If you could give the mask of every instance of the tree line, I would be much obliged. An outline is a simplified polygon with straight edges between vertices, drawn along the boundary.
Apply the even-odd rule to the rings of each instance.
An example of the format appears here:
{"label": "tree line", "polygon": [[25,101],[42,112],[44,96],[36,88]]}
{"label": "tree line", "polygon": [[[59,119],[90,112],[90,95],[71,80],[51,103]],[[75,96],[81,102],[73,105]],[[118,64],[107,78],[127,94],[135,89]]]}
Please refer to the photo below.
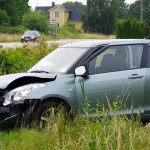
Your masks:
{"label": "tree line", "polygon": [[[119,23],[119,28],[121,20],[138,20],[134,22],[137,22],[140,18],[140,0],[136,0],[133,4],[128,4],[123,0],[87,0],[87,5],[85,11],[82,15],[83,29],[86,32],[96,33],[111,34],[115,34]],[[46,33],[49,29],[49,25],[48,27],[49,21],[47,16],[48,15],[43,12],[39,11],[32,11],[30,7],[28,5],[28,1],[30,0],[0,0],[0,32],[6,31],[11,32],[9,31],[8,30],[9,28],[15,30],[14,32],[16,32],[18,26],[19,30],[21,28],[35,29],[40,31],[41,32]],[[144,22],[146,22],[149,26],[150,24],[150,0],[143,0],[143,12]],[[66,2],[61,5],[65,6],[84,5],[80,2]],[[7,26],[7,30],[6,29]]]}
{"label": "tree line", "polygon": [[26,29],[37,30],[41,32],[46,33],[48,29],[48,25],[49,21],[47,16],[44,12],[40,11],[32,11],[30,7],[29,5],[28,7],[28,1],[30,0],[0,0],[0,32],[9,33],[18,33],[22,32]]}
{"label": "tree line", "polygon": [[[125,0],[87,0],[87,5],[86,10],[82,17],[83,23],[83,28],[85,32],[91,32],[107,34],[111,34],[115,32],[116,30],[118,21],[120,22],[119,20],[140,20],[140,0],[134,1],[136,2],[130,5],[125,2]],[[150,1],[148,0],[143,0],[143,12],[144,22],[147,22],[150,26]]]}

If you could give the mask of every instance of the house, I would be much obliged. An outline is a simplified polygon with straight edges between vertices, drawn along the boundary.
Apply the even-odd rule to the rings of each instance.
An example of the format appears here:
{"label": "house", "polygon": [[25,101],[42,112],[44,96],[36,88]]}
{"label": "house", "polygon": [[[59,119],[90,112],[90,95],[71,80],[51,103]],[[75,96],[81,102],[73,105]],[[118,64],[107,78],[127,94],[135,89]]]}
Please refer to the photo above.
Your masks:
{"label": "house", "polygon": [[53,3],[52,1],[52,6],[44,7],[36,7],[35,10],[41,10],[45,12],[48,16],[48,17],[50,20],[50,24],[57,25],[60,27],[64,26],[67,21],[70,21],[74,23],[76,29],[81,29],[82,26],[81,15],[85,10],[86,5],[76,6],[69,6],[55,5],[54,1]]}

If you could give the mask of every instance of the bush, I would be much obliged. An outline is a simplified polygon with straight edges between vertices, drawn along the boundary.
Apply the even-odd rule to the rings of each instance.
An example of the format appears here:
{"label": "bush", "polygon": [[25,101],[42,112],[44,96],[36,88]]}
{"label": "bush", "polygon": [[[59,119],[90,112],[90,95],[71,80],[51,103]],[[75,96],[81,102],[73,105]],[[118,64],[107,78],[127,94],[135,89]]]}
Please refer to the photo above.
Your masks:
{"label": "bush", "polygon": [[0,33],[14,34],[19,34],[23,33],[26,29],[25,27],[21,26],[14,27],[10,26],[0,26]]}
{"label": "bush", "polygon": [[33,11],[35,12],[30,12],[26,14],[22,17],[22,25],[31,30],[36,30],[40,32],[47,33],[48,31],[49,20],[48,19],[45,13],[41,11]]}
{"label": "bush", "polygon": [[116,36],[119,40],[119,38],[122,39],[135,39],[147,37],[150,33],[150,29],[149,25],[145,22],[141,22],[135,19],[133,20],[128,19],[126,20],[118,20],[117,23],[117,27]]}
{"label": "bush", "polygon": [[10,24],[10,16],[8,16],[7,12],[1,9],[0,10],[0,25],[2,25],[6,26]]}
{"label": "bush", "polygon": [[33,47],[29,47],[25,45],[24,47],[20,48],[12,49],[8,49],[7,51],[2,49],[2,46],[0,49],[0,74],[7,74],[21,72],[25,72],[29,69],[42,58],[46,55],[52,51],[56,48],[57,48],[57,44],[54,44],[49,47],[46,43],[42,42],[37,46]]}
{"label": "bush", "polygon": [[79,38],[80,34],[79,33],[75,28],[74,24],[72,22],[68,21],[63,27],[60,27],[58,31],[60,37],[61,35],[64,39],[64,37],[71,38]]}

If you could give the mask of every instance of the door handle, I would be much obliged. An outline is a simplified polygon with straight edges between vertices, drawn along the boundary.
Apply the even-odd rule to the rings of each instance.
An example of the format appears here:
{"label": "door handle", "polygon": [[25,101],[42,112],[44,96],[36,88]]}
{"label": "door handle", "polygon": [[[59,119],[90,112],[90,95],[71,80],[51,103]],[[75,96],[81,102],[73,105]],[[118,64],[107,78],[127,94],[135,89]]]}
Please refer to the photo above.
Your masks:
{"label": "door handle", "polygon": [[131,74],[133,75],[127,78],[130,79],[134,79],[143,78],[144,76],[143,75],[133,74]]}

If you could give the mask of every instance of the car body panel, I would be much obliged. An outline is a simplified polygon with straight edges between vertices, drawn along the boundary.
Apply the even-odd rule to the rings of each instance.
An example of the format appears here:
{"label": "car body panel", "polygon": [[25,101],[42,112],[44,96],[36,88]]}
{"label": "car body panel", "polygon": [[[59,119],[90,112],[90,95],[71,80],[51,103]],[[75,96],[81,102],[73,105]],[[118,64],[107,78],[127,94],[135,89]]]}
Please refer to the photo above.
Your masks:
{"label": "car body panel", "polygon": [[[110,107],[114,108],[114,102],[117,102],[118,108],[121,106],[122,108],[116,113],[121,114],[131,114],[133,110],[134,115],[135,114],[140,113],[138,112],[144,113],[143,107],[144,105],[144,78],[135,79],[129,79],[129,77],[133,74],[137,73],[143,76],[144,77],[146,69],[136,69],[134,70],[130,70],[114,72],[104,73],[100,74],[90,75],[86,78],[78,77],[76,77],[76,88],[78,103],[80,107],[79,110],[85,111],[83,106],[85,106],[87,102],[90,105],[89,110],[91,110],[91,116],[95,116],[98,115],[97,110],[101,113],[102,107],[105,106],[105,109],[112,111]],[[86,102],[83,96],[83,95],[81,87],[81,81],[84,85],[84,93],[88,100]]]}
{"label": "car body panel", "polygon": [[44,82],[55,80],[56,76],[55,74],[51,74],[39,73],[18,73],[14,74],[11,74],[0,76],[0,80],[1,82],[0,86],[0,90],[4,90],[9,89],[9,90],[13,88],[15,88],[19,86],[31,83]]}
{"label": "car body panel", "polygon": [[143,43],[148,44],[149,42],[149,40],[141,39],[116,39],[102,40],[104,39],[100,40],[96,40],[92,39],[94,40],[89,40],[78,42],[76,42],[65,44],[59,47],[67,47],[65,48],[70,47],[77,47],[75,48],[85,47],[89,48],[92,47],[96,47],[98,45],[116,45],[131,44],[138,44],[136,43],[141,44],[139,43],[145,44]]}
{"label": "car body panel", "polygon": [[45,100],[43,99],[50,98],[60,98],[64,100],[72,107],[75,112],[77,112],[77,107],[76,95],[76,91],[75,84],[74,75],[58,75],[56,80],[51,82],[47,82],[45,86],[42,87],[34,90],[27,95],[26,99]]}
{"label": "car body panel", "polygon": [[10,129],[8,130],[13,129],[16,127],[16,124],[18,117],[17,115],[12,115],[14,116],[11,116],[7,118],[0,122],[0,129],[3,130]]}
{"label": "car body panel", "polygon": [[150,115],[150,68],[147,68],[146,70],[145,85],[144,100],[144,112],[146,115]]}

